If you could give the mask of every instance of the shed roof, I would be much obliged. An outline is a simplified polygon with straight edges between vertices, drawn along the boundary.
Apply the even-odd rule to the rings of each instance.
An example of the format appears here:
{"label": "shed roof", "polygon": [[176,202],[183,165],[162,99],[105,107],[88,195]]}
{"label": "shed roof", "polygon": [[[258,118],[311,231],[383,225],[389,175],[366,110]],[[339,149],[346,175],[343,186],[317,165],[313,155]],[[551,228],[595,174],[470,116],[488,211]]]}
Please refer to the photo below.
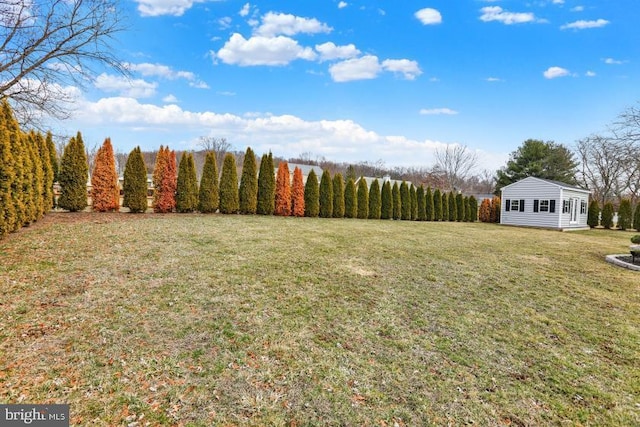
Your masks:
{"label": "shed roof", "polygon": [[519,183],[526,180],[536,180],[545,182],[556,186],[561,188],[566,189],[583,192],[586,193],[590,193],[590,191],[583,188],[572,185],[559,181],[552,180],[541,178],[530,176],[518,181],[503,187],[503,190]]}

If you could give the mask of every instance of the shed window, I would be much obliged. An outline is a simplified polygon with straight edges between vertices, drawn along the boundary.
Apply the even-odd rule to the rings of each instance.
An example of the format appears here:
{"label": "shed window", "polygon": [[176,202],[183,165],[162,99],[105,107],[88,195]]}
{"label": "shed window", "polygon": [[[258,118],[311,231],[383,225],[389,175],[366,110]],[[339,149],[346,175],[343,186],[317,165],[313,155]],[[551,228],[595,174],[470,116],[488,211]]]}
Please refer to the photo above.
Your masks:
{"label": "shed window", "polygon": [[550,210],[550,200],[541,200],[535,199],[534,202],[534,206],[533,211],[536,212],[549,212]]}
{"label": "shed window", "polygon": [[587,202],[584,200],[582,200],[581,203],[580,213],[582,214],[586,214],[587,212]]}
{"label": "shed window", "polygon": [[511,207],[510,205],[511,210],[516,211],[520,210],[519,209],[519,200],[511,200]]}
{"label": "shed window", "polygon": [[563,204],[562,213],[569,213],[570,211],[570,201],[568,200],[563,200]]}

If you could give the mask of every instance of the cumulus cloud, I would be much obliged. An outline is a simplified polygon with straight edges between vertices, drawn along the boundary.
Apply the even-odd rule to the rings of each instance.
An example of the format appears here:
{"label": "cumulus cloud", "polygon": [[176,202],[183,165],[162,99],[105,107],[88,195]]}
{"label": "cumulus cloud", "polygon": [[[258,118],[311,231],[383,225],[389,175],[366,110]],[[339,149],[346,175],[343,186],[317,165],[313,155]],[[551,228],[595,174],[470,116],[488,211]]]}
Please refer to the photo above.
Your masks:
{"label": "cumulus cloud", "polygon": [[434,108],[430,109],[421,109],[419,113],[422,115],[456,115],[459,113],[458,112],[449,108]]}
{"label": "cumulus cloud", "polygon": [[314,18],[308,18],[300,17],[289,14],[269,12],[262,17],[262,23],[255,29],[254,34],[266,37],[272,37],[278,35],[292,36],[301,33],[307,34],[328,33],[332,31],[332,28]]}
{"label": "cumulus cloud", "polygon": [[620,65],[626,62],[627,61],[617,60],[613,58],[606,58],[602,60],[605,62],[603,63],[610,65]]}
{"label": "cumulus cloud", "polygon": [[346,59],[353,58],[359,55],[360,51],[352,44],[340,46],[335,45],[332,41],[315,46],[315,50],[320,54],[320,61],[328,61]]}
{"label": "cumulus cloud", "polygon": [[570,75],[570,71],[561,67],[554,66],[549,68],[548,68],[543,74],[546,79],[552,79],[566,76]]}
{"label": "cumulus cloud", "polygon": [[345,82],[357,80],[373,79],[377,77],[382,68],[377,57],[372,55],[367,55],[359,58],[349,59],[332,65],[329,69],[330,74],[335,82]]}
{"label": "cumulus cloud", "polygon": [[608,20],[602,19],[595,20],[580,20],[570,23],[561,26],[560,29],[564,30],[569,29],[573,29],[578,30],[596,28],[604,27],[610,23]]}
{"label": "cumulus cloud", "polygon": [[176,71],[168,66],[160,64],[142,63],[138,64],[126,63],[122,65],[128,70],[137,72],[146,77],[152,76],[164,78],[172,80],[178,79],[195,80],[195,74],[187,71]]}
{"label": "cumulus cloud", "polygon": [[126,97],[139,98],[151,97],[156,94],[157,83],[153,83],[147,82],[141,79],[131,79],[121,76],[116,76],[103,73],[96,78],[94,85],[96,88],[106,92],[114,92]]}
{"label": "cumulus cloud", "polygon": [[485,22],[497,21],[507,25],[534,22],[540,22],[532,12],[526,12],[516,13],[507,11],[498,6],[489,6],[481,8],[482,14],[479,19]]}
{"label": "cumulus cloud", "polygon": [[165,103],[176,103],[178,102],[178,98],[172,94],[170,94],[166,96],[161,100]]}
{"label": "cumulus cloud", "polygon": [[590,70],[585,73],[585,76],[590,77],[595,77],[596,75],[596,73],[592,71],[591,72]]}
{"label": "cumulus cloud", "polygon": [[573,12],[580,12],[584,11],[584,6],[576,6],[570,9]]}
{"label": "cumulus cloud", "polygon": [[138,5],[138,10],[141,16],[150,17],[166,15],[179,16],[183,15],[185,11],[191,8],[196,3],[202,2],[205,0],[134,0]]}
{"label": "cumulus cloud", "polygon": [[248,15],[250,11],[250,7],[251,7],[250,3],[245,3],[239,12],[239,15],[243,17],[249,16]]}
{"label": "cumulus cloud", "polygon": [[349,4],[344,1],[340,1],[338,4],[338,8],[341,9],[346,8],[348,5]]}
{"label": "cumulus cloud", "polygon": [[297,41],[285,36],[270,37],[256,36],[246,39],[240,34],[234,33],[221,49],[217,53],[213,53],[214,59],[219,59],[227,64],[233,64],[243,66],[256,66],[260,65],[279,66],[285,65],[297,59],[314,60],[317,58],[317,54],[310,48],[300,46]]}
{"label": "cumulus cloud", "polygon": [[485,79],[488,82],[498,82],[502,81],[502,79],[495,77],[489,77]]}
{"label": "cumulus cloud", "polygon": [[406,80],[413,80],[422,73],[417,62],[415,61],[404,59],[394,60],[396,59],[387,59],[382,62],[382,68],[386,71],[402,74]]}
{"label": "cumulus cloud", "polygon": [[430,25],[439,24],[442,22],[442,18],[441,14],[438,10],[431,8],[424,8],[419,10],[413,15],[418,19],[425,25]]}

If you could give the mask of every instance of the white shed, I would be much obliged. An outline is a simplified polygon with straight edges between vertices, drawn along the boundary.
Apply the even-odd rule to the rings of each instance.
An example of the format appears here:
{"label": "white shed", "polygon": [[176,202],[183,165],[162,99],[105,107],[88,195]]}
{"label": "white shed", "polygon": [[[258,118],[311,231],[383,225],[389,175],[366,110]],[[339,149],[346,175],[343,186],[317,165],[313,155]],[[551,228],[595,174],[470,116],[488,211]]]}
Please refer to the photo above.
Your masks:
{"label": "white shed", "polygon": [[504,187],[501,191],[501,215],[500,220],[501,224],[510,225],[549,228],[564,230],[588,229],[587,218],[589,197],[590,191],[557,181],[553,181],[534,177],[528,177]]}

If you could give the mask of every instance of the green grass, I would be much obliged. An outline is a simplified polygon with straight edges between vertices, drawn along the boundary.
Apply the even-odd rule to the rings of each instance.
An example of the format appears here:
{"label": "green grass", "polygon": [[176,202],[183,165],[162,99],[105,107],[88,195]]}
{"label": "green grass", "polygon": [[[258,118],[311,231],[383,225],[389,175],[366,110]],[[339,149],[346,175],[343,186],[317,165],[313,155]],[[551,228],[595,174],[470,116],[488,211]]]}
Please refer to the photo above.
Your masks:
{"label": "green grass", "polygon": [[603,256],[627,251],[631,232],[601,230],[569,233],[481,224],[202,215],[51,214],[40,223],[0,241],[0,402],[70,403],[73,425],[295,426],[542,425],[640,425],[640,274],[606,264]]}

